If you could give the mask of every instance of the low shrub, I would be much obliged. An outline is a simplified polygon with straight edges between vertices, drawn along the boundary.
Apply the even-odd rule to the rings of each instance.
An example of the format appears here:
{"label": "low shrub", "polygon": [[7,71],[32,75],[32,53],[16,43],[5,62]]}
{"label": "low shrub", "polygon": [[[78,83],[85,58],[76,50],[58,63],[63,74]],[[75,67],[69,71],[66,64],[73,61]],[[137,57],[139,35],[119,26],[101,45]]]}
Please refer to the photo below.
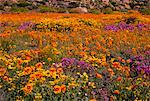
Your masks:
{"label": "low shrub", "polygon": [[105,8],[101,11],[105,14],[112,14],[113,12],[113,10],[109,7]]}
{"label": "low shrub", "polygon": [[89,13],[96,14],[100,14],[101,12],[101,10],[95,9],[89,9],[89,11],[88,9]]}
{"label": "low shrub", "polygon": [[58,11],[54,8],[52,8],[45,6],[39,6],[39,12],[43,13],[48,12],[56,12]]}
{"label": "low shrub", "polygon": [[140,11],[141,13],[146,15],[150,15],[150,8],[144,8],[146,9],[141,9]]}
{"label": "low shrub", "polygon": [[28,12],[30,10],[28,8],[20,7],[12,7],[11,10],[11,12],[19,12],[17,13],[22,12]]}

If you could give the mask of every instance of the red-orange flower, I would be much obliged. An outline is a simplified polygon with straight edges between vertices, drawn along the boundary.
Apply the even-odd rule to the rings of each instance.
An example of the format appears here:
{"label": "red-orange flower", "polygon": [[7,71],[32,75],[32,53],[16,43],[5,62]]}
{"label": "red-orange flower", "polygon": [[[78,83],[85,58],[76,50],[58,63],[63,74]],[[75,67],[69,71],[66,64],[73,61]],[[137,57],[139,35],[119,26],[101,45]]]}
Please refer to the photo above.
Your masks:
{"label": "red-orange flower", "polygon": [[98,101],[96,99],[92,99],[89,101]]}
{"label": "red-orange flower", "polygon": [[62,68],[58,68],[57,71],[58,75],[59,74],[63,73],[63,69]]}
{"label": "red-orange flower", "polygon": [[23,89],[23,91],[27,94],[31,93],[33,89],[33,85],[29,83],[26,85],[25,86]]}
{"label": "red-orange flower", "polygon": [[118,81],[122,81],[122,77],[118,77],[117,80]]}
{"label": "red-orange flower", "polygon": [[0,67],[0,76],[4,76],[6,72],[6,69],[2,67]]}
{"label": "red-orange flower", "polygon": [[56,68],[51,67],[50,70],[50,75],[54,75],[52,74],[56,73]]}
{"label": "red-orange flower", "polygon": [[118,68],[120,65],[120,63],[118,62],[114,62],[113,65],[113,67]]}
{"label": "red-orange flower", "polygon": [[120,94],[120,91],[118,90],[116,90],[112,93],[116,94]]}
{"label": "red-orange flower", "polygon": [[24,75],[28,75],[32,73],[32,68],[30,67],[26,67],[25,69],[24,67],[23,74]]}
{"label": "red-orange flower", "polygon": [[56,94],[61,93],[61,87],[57,85],[55,85],[54,88],[54,93]]}
{"label": "red-orange flower", "polygon": [[41,79],[43,76],[41,72],[37,72],[36,71],[35,76],[37,79]]}
{"label": "red-orange flower", "polygon": [[61,85],[61,91],[64,93],[66,90],[66,86],[65,85]]}
{"label": "red-orange flower", "polygon": [[6,75],[5,77],[4,75],[3,80],[8,81],[9,79]]}
{"label": "red-orange flower", "polygon": [[114,74],[114,73],[112,69],[110,68],[109,67],[108,71],[111,75],[112,77]]}
{"label": "red-orange flower", "polygon": [[40,62],[35,65],[37,69],[41,69],[43,66],[44,65]]}
{"label": "red-orange flower", "polygon": [[102,75],[98,73],[96,73],[96,77],[101,79],[102,77]]}

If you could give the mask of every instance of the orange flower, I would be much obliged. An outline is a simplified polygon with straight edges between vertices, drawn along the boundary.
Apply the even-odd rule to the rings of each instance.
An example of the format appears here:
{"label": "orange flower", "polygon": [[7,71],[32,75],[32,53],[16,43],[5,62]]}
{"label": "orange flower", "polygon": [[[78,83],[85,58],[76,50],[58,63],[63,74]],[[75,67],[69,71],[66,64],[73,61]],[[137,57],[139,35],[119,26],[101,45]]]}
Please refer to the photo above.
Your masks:
{"label": "orange flower", "polygon": [[33,89],[33,85],[29,83],[26,85],[25,86],[23,89],[23,91],[27,94],[31,93]]}
{"label": "orange flower", "polygon": [[122,81],[122,77],[118,77],[117,80],[118,81]]}
{"label": "orange flower", "polygon": [[118,90],[116,90],[112,93],[116,94],[120,94],[120,91]]}
{"label": "orange flower", "polygon": [[30,67],[26,67],[25,69],[24,67],[23,75],[28,75],[32,73],[32,68]]}
{"label": "orange flower", "polygon": [[96,77],[102,79],[102,75],[98,73],[96,73]]}
{"label": "orange flower", "polygon": [[39,62],[40,63],[38,63],[35,65],[37,69],[41,69],[43,66],[43,64]]}
{"label": "orange flower", "polygon": [[36,79],[36,75],[35,74],[31,74],[30,76],[30,80],[35,80]]}
{"label": "orange flower", "polygon": [[120,64],[119,62],[115,62],[111,65],[113,65],[113,67],[117,68],[121,65]]}
{"label": "orange flower", "polygon": [[61,87],[57,85],[55,85],[54,88],[54,93],[56,94],[61,93]]}
{"label": "orange flower", "polygon": [[98,101],[96,99],[92,99],[89,101]]}
{"label": "orange flower", "polygon": [[9,79],[6,75],[5,77],[4,75],[3,80],[8,81]]}
{"label": "orange flower", "polygon": [[66,86],[65,85],[61,85],[61,91],[64,92],[66,91]]}
{"label": "orange flower", "polygon": [[52,61],[52,59],[51,58],[47,58],[48,61]]}
{"label": "orange flower", "polygon": [[128,63],[130,63],[132,61],[129,59],[125,61]]}
{"label": "orange flower", "polygon": [[110,68],[109,67],[108,71],[113,77],[114,73],[112,69]]}
{"label": "orange flower", "polygon": [[58,75],[59,74],[63,73],[63,69],[62,68],[58,68],[57,71]]}
{"label": "orange flower", "polygon": [[31,57],[32,56],[28,55],[24,58],[27,60],[31,60]]}
{"label": "orange flower", "polygon": [[0,76],[4,76],[6,72],[6,69],[2,67],[0,67]]}
{"label": "orange flower", "polygon": [[18,63],[20,66],[23,62],[23,60],[19,59],[18,62]]}
{"label": "orange flower", "polygon": [[43,76],[41,72],[37,72],[36,71],[35,76],[37,79],[41,79]]}
{"label": "orange flower", "polygon": [[52,74],[56,73],[56,68],[51,67],[50,70],[50,75],[54,75]]}

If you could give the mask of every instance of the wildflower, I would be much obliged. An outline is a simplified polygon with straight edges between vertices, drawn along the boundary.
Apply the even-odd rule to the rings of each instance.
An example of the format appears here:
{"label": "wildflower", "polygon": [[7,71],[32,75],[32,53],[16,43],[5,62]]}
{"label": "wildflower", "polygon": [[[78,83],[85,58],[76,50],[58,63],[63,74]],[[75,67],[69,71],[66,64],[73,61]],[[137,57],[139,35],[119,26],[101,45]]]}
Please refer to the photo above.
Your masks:
{"label": "wildflower", "polygon": [[54,93],[56,94],[61,93],[61,87],[57,85],[55,85],[54,88]]}
{"label": "wildflower", "polygon": [[121,65],[120,64],[119,62],[115,62],[111,65],[113,65],[113,67],[117,68]]}
{"label": "wildflower", "polygon": [[43,76],[41,72],[36,72],[35,75],[37,79],[41,79]]}
{"label": "wildflower", "polygon": [[96,77],[102,79],[102,75],[98,73],[96,73]]}
{"label": "wildflower", "polygon": [[50,72],[51,71],[47,70],[43,72],[43,75],[49,77],[50,77]]}
{"label": "wildflower", "polygon": [[21,59],[20,60],[19,58],[18,63],[20,66],[23,62],[23,60]]}
{"label": "wildflower", "polygon": [[0,76],[4,76],[6,72],[6,69],[2,67],[0,67]]}
{"label": "wildflower", "polygon": [[23,74],[24,75],[28,75],[32,73],[32,68],[30,67],[26,67],[25,69],[24,67]]}
{"label": "wildflower", "polygon": [[122,81],[122,77],[118,77],[117,80],[118,81]]}
{"label": "wildflower", "polygon": [[30,80],[35,80],[36,79],[36,75],[35,74],[31,74],[30,76]]}
{"label": "wildflower", "polygon": [[33,89],[33,85],[29,83],[28,84],[27,83],[23,89],[23,91],[27,94],[31,93]]}
{"label": "wildflower", "polygon": [[48,61],[52,61],[52,59],[51,58],[47,58]]}
{"label": "wildflower", "polygon": [[92,100],[88,100],[91,101],[98,101],[95,99],[90,99]]}
{"label": "wildflower", "polygon": [[27,60],[31,60],[31,57],[32,56],[28,55],[24,58]]}
{"label": "wildflower", "polygon": [[35,96],[36,101],[37,100],[42,99],[42,95],[39,93],[38,92]]}
{"label": "wildflower", "polygon": [[4,76],[3,79],[3,80],[8,81],[9,80],[8,76]]}
{"label": "wildflower", "polygon": [[43,64],[39,62],[40,63],[38,63],[35,65],[37,69],[42,69],[43,65]]}
{"label": "wildflower", "polygon": [[58,74],[62,74],[63,73],[63,69],[62,68],[58,68],[57,71]]}
{"label": "wildflower", "polygon": [[61,85],[61,91],[64,93],[66,90],[66,86],[65,85]]}
{"label": "wildflower", "polygon": [[119,90],[115,90],[113,93],[118,95],[119,93],[120,95],[120,91]]}
{"label": "wildflower", "polygon": [[111,75],[112,77],[114,74],[114,73],[112,69],[110,68],[109,67],[108,71]]}
{"label": "wildflower", "polygon": [[50,70],[50,75],[53,76],[51,75],[56,74],[56,68],[51,67]]}

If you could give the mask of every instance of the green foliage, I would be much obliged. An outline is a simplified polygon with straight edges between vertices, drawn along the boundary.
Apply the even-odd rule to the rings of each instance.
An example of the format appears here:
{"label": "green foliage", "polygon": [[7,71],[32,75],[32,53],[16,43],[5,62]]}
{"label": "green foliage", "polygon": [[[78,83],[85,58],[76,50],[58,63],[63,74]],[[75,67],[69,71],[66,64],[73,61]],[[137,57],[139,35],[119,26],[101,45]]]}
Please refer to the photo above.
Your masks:
{"label": "green foliage", "polygon": [[22,3],[18,3],[17,5],[18,7],[22,7],[31,6],[32,4],[24,2]]}
{"label": "green foliage", "polygon": [[28,8],[20,7],[21,8],[16,7],[12,7],[11,10],[13,12],[19,12],[17,13],[24,12],[28,12],[30,10]]}
{"label": "green foliage", "polygon": [[100,10],[96,9],[89,9],[89,11],[88,9],[89,13],[96,14],[100,14],[102,12]]}
{"label": "green foliage", "polygon": [[50,12],[55,12],[58,11],[54,8],[51,8],[46,6],[39,6],[39,10],[41,13]]}
{"label": "green foliage", "polygon": [[150,8],[144,8],[146,9],[141,9],[140,11],[141,13],[146,15],[150,15]]}
{"label": "green foliage", "polygon": [[105,8],[101,11],[105,14],[112,14],[113,12],[113,10],[109,7]]}

